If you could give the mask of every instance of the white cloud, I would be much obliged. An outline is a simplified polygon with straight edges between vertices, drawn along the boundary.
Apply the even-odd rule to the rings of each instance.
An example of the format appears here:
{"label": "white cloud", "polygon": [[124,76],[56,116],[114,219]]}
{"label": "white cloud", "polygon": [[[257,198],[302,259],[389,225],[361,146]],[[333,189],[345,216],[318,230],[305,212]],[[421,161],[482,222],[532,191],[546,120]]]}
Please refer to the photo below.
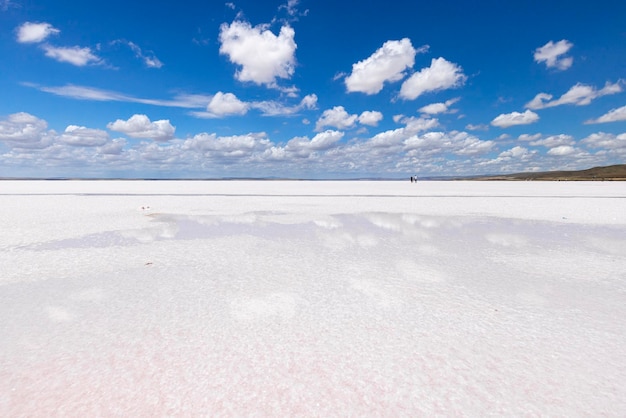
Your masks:
{"label": "white cloud", "polygon": [[527,109],[524,113],[517,112],[513,112],[508,114],[502,114],[498,116],[492,120],[491,125],[502,128],[506,128],[517,125],[524,125],[534,123],[539,120],[539,116],[535,113]]}
{"label": "white cloud", "polygon": [[59,138],[60,141],[68,145],[75,146],[85,146],[89,147],[96,146],[102,146],[106,144],[109,139],[108,133],[102,130],[94,129],[73,125],[69,125],[64,132]]}
{"label": "white cloud", "polygon": [[610,111],[596,119],[593,119],[585,121],[585,124],[590,124],[605,123],[621,121],[626,121],[626,106],[623,106],[619,108],[611,109]]}
{"label": "white cloud", "polygon": [[378,122],[383,119],[382,113],[377,111],[365,111],[360,114],[362,115],[350,114],[348,113],[343,106],[336,106],[331,109],[326,109],[316,123],[316,131],[322,131],[324,127],[332,127],[343,130],[353,128],[356,124],[358,122],[364,125],[373,126],[377,126]]}
{"label": "white cloud", "polygon": [[55,35],[61,32],[50,24],[48,23],[36,23],[26,22],[20,26],[17,30],[17,41],[21,43],[39,43],[43,41],[51,35]]}
{"label": "white cloud", "polygon": [[290,26],[286,25],[282,27],[278,36],[275,35],[263,25],[253,27],[247,22],[235,21],[230,24],[222,24],[219,37],[221,44],[220,53],[228,56],[231,62],[241,66],[241,69],[236,72],[236,78],[243,82],[249,81],[260,85],[275,86],[277,78],[289,79],[295,72],[295,51],[297,46],[294,40],[295,32]]}
{"label": "white cloud", "polygon": [[472,131],[487,131],[489,128],[489,126],[485,124],[470,124],[466,125],[465,129]]}
{"label": "white cloud", "polygon": [[542,47],[537,48],[534,52],[534,60],[538,63],[544,62],[548,68],[555,68],[561,70],[565,70],[571,67],[573,60],[572,58],[564,55],[572,48],[573,44],[566,40],[562,40],[556,43],[550,41]]}
{"label": "white cloud", "polygon": [[120,155],[123,151],[124,147],[126,146],[127,142],[124,138],[119,138],[108,142],[102,146],[98,147],[98,152],[102,154],[109,155]]}
{"label": "white cloud", "polygon": [[424,131],[435,128],[439,125],[438,119],[434,118],[430,118],[418,117],[420,118],[412,117],[404,118],[400,121],[406,125],[404,129],[407,133],[414,134],[418,132]]}
{"label": "white cloud", "polygon": [[204,108],[213,96],[194,94],[179,94],[168,100],[138,98],[118,92],[85,86],[69,85],[53,87],[40,86],[30,83],[24,83],[22,84],[42,91],[60,96],[80,100],[107,101],[114,101],[136,103],[147,104],[156,106],[189,108]]}
{"label": "white cloud", "polygon": [[287,3],[283,5],[279,6],[279,10],[281,9],[285,9],[288,15],[293,17],[297,15],[298,11],[297,7],[299,3],[299,0],[287,0]]}
{"label": "white cloud", "polygon": [[421,132],[438,127],[438,120],[434,118],[419,118],[411,117],[409,118],[403,117],[397,121],[406,125],[405,126],[397,129],[384,131],[377,134],[368,140],[368,145],[373,148],[391,148],[399,146],[405,140]]}
{"label": "white cloud", "polygon": [[5,120],[0,120],[0,141],[4,142],[11,147],[24,148],[39,148],[49,145],[51,138],[47,129],[48,126],[46,121],[24,112],[9,115]]}
{"label": "white cloud", "polygon": [[419,112],[433,115],[443,113],[451,113],[454,111],[449,108],[460,100],[460,98],[454,98],[442,103],[434,103],[424,106],[418,110]]}
{"label": "white cloud", "polygon": [[555,135],[547,137],[543,139],[537,139],[530,141],[529,145],[536,146],[542,146],[548,148],[555,148],[564,145],[573,145],[575,142],[574,138],[569,135],[562,134],[558,135]]}
{"label": "white cloud", "polygon": [[349,115],[343,106],[336,106],[331,109],[326,109],[316,123],[316,131],[321,131],[325,127],[329,126],[339,129],[349,129],[353,127],[358,119],[358,115]]}
{"label": "white cloud", "polygon": [[317,104],[317,96],[314,94],[307,95],[296,105],[289,105],[276,101],[243,102],[231,93],[225,93],[218,92],[210,101],[206,111],[200,112],[198,111],[190,112],[190,115],[199,118],[219,118],[231,115],[245,114],[250,109],[255,109],[260,110],[263,116],[289,116],[294,115],[303,110],[315,109]]}
{"label": "white cloud", "polygon": [[601,148],[609,150],[623,150],[626,154],[626,133],[624,133],[617,135],[602,132],[598,132],[590,135],[580,142],[591,148]]}
{"label": "white cloud", "polygon": [[456,155],[474,155],[485,154],[495,147],[495,141],[482,141],[477,137],[466,132],[453,131],[451,132],[429,132],[419,135],[415,135],[405,140],[404,144],[407,150],[418,150],[423,152],[436,153],[452,153]]}
{"label": "white cloud", "polygon": [[244,115],[249,110],[249,104],[245,103],[240,100],[232,93],[217,92],[212,98],[207,107],[207,111],[216,116],[217,117],[222,117],[230,115]]}
{"label": "white cloud", "polygon": [[503,152],[498,155],[498,158],[509,159],[511,158],[518,159],[522,158],[529,155],[530,153],[528,149],[520,146],[516,146],[504,152]]}
{"label": "white cloud", "polygon": [[155,141],[168,141],[174,137],[175,127],[170,124],[169,120],[160,120],[152,122],[149,119],[146,115],[136,114],[126,121],[118,119],[114,122],[107,124],[107,128],[111,130],[123,133],[133,138],[139,138],[152,139]]}
{"label": "white cloud", "polygon": [[251,103],[251,107],[260,110],[263,116],[288,116],[296,114],[304,110],[316,109],[318,97],[314,94],[309,94],[302,99],[299,104],[293,106],[289,106],[279,102],[273,101],[269,101],[255,102]]}
{"label": "white cloud", "polygon": [[11,7],[19,7],[19,5],[14,2],[13,2],[10,0],[0,0],[0,11],[6,11]]}
{"label": "white cloud", "polygon": [[400,40],[387,41],[376,51],[371,56],[352,65],[352,73],[346,77],[345,82],[348,92],[361,92],[370,95],[380,92],[383,88],[385,82],[392,82],[401,80],[405,75],[405,70],[414,66],[414,58],[417,52],[425,52],[428,47],[422,47],[419,51],[414,48],[408,38]]}
{"label": "white cloud", "polygon": [[56,47],[49,45],[44,45],[43,47],[46,56],[60,62],[64,62],[81,67],[90,64],[98,64],[103,63],[101,59],[92,53],[91,49],[87,47],[82,48],[77,46],[71,47]]}
{"label": "white cloud", "polygon": [[557,100],[552,100],[552,94],[542,93],[537,94],[533,100],[526,104],[525,108],[535,110],[569,104],[580,106],[590,104],[592,100],[607,95],[617,94],[623,91],[622,85],[624,81],[620,80],[615,83],[607,82],[603,88],[599,90],[592,86],[578,83],[571,88]]}
{"label": "white cloud", "polygon": [[536,133],[538,134],[521,134],[518,138],[519,141],[529,142],[532,141],[536,141],[541,139],[542,135],[541,133]]}
{"label": "white cloud", "polygon": [[323,151],[332,148],[343,138],[344,134],[343,132],[332,130],[327,130],[317,134],[310,140],[306,137],[297,137],[290,140],[285,147],[286,154],[294,154],[303,157],[308,157],[312,151]]}
{"label": "white cloud", "polygon": [[378,111],[363,111],[358,118],[359,123],[370,126],[377,126],[379,122],[383,119],[383,114]]}
{"label": "white cloud", "polygon": [[420,71],[414,74],[402,84],[400,92],[400,97],[404,99],[414,99],[427,92],[436,91],[459,87],[463,85],[467,78],[464,74],[461,67],[440,57],[431,61],[431,66]]}
{"label": "white cloud", "polygon": [[202,133],[196,135],[192,138],[185,141],[182,146],[183,149],[190,149],[199,152],[204,156],[214,159],[227,158],[225,159],[242,158],[250,155],[254,152],[261,152],[265,150],[269,147],[270,143],[265,133],[252,133],[244,135],[240,135],[221,137],[213,133]]}
{"label": "white cloud", "polygon": [[559,156],[568,156],[573,154],[577,152],[575,148],[571,146],[567,145],[562,145],[550,149],[547,153],[548,155]]}
{"label": "white cloud", "polygon": [[140,47],[136,44],[130,41],[122,40],[117,40],[112,42],[113,45],[118,44],[122,44],[127,46],[134,52],[136,57],[144,62],[144,65],[149,68],[161,68],[164,64],[153,54],[148,54],[144,53]]}

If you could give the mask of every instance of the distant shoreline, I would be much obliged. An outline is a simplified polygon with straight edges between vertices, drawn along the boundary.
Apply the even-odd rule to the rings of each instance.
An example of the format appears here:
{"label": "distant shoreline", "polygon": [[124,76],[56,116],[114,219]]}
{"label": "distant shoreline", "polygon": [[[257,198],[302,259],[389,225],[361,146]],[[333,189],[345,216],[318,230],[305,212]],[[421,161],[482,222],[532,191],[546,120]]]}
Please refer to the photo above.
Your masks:
{"label": "distant shoreline", "polygon": [[[590,169],[566,171],[527,172],[508,174],[493,174],[470,176],[432,176],[416,177],[418,182],[423,181],[626,181],[626,164],[596,167]],[[48,178],[42,177],[0,177],[0,181],[4,180],[17,181],[295,181],[409,181],[410,176],[399,178],[365,177],[357,178],[331,178],[327,179],[303,178],[256,177],[188,178],[145,178],[127,177],[52,177]]]}

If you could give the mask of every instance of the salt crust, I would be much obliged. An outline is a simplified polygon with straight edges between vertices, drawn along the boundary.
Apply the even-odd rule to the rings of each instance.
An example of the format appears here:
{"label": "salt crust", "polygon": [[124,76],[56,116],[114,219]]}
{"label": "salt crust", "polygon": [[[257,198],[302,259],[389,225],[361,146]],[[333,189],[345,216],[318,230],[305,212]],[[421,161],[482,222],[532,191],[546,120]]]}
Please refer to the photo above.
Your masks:
{"label": "salt crust", "polygon": [[626,203],[621,183],[507,183],[423,183],[396,182],[31,182],[0,183],[2,231],[0,243],[0,416],[234,416],[251,415],[340,416],[493,415],[622,416],[626,408]]}

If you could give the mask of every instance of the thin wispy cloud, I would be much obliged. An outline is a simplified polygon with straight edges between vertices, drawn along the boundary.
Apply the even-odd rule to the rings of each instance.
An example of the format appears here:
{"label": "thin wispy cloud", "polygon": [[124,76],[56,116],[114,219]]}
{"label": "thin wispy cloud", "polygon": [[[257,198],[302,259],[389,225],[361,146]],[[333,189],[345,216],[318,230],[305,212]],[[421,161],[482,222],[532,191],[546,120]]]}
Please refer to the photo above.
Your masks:
{"label": "thin wispy cloud", "polygon": [[19,6],[19,4],[14,2],[10,0],[0,0],[0,12],[5,12],[11,8],[18,8]]}
{"label": "thin wispy cloud", "polygon": [[151,68],[161,68],[164,64],[152,53],[145,53],[138,45],[133,42],[125,40],[120,39],[111,42],[111,45],[123,45],[128,47],[135,55],[139,59],[143,62],[146,67]]}
{"label": "thin wispy cloud", "polygon": [[207,95],[187,94],[180,94],[176,95],[171,99],[158,99],[140,98],[114,91],[91,87],[74,85],[56,86],[42,86],[32,83],[23,83],[23,85],[37,89],[41,91],[68,98],[79,100],[106,101],[136,103],[158,106],[186,108],[200,108],[205,107],[210,100],[212,96]]}
{"label": "thin wispy cloud", "polygon": [[80,67],[88,65],[96,65],[104,63],[102,59],[94,54],[91,48],[74,46],[75,47],[57,47],[50,45],[44,45],[43,47],[46,56],[59,62],[71,64]]}
{"label": "thin wispy cloud", "polygon": [[626,106],[621,106],[623,107],[613,109],[601,116],[595,119],[592,119],[585,121],[585,124],[589,124],[608,123],[613,122],[626,121]]}

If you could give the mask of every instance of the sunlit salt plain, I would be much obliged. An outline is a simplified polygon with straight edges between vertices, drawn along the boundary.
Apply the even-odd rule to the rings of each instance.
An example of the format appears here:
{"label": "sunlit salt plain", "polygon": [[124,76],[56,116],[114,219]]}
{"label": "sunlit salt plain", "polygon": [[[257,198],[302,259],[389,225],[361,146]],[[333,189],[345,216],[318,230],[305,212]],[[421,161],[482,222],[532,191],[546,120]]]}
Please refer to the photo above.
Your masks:
{"label": "sunlit salt plain", "polygon": [[344,416],[485,416],[624,416],[626,412],[626,183],[514,182],[417,182],[199,181],[0,181],[0,416]]}

